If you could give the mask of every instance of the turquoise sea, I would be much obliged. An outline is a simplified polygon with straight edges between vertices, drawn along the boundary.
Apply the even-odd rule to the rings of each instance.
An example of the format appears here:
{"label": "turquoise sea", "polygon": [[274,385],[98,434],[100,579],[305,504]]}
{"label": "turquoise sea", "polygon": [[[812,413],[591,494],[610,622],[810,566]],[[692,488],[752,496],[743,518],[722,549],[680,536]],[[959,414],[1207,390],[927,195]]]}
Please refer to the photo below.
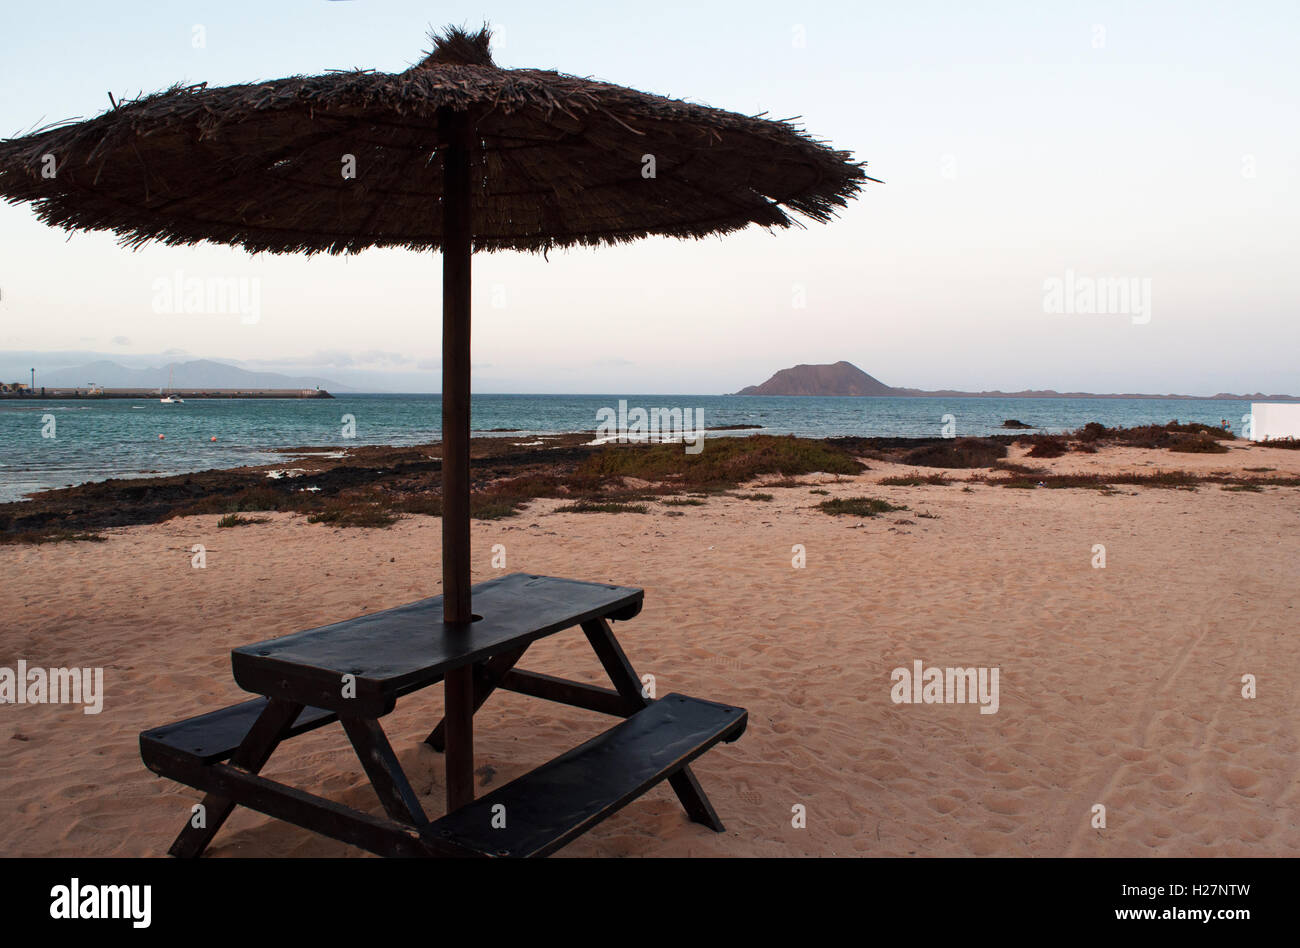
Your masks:
{"label": "turquoise sea", "polygon": [[[0,501],[14,501],[33,491],[116,477],[130,477],[277,462],[285,447],[423,443],[440,439],[440,395],[344,395],[323,400],[189,400],[179,405],[163,405],[156,399],[86,401],[0,400]],[[1224,418],[1238,431],[1249,401],[1154,399],[891,397],[743,397],[708,395],[485,395],[473,397],[472,418],[476,432],[527,441],[527,434],[595,431],[600,408],[617,409],[621,398],[630,407],[703,410],[703,426],[760,425],[762,432],[814,436],[940,436],[948,414],[959,437],[1000,433],[1003,419],[1016,418],[1050,433],[1071,430],[1093,420],[1110,426],[1161,423],[1174,419],[1217,424]],[[355,437],[343,436],[347,415],[355,421]]]}

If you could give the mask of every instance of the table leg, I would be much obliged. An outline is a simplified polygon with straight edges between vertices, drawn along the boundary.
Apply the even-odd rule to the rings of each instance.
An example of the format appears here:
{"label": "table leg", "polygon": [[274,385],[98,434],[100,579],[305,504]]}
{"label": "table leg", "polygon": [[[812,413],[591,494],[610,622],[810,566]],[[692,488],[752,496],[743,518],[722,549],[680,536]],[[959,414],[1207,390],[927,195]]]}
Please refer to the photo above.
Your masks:
{"label": "table leg", "polygon": [[[606,619],[598,618],[582,624],[582,628],[615,688],[624,699],[641,707],[649,706],[650,700],[642,694],[642,683],[615,637]],[[717,832],[723,832],[725,827],[689,767],[685,767],[669,778],[669,783],[692,821],[705,825]]]}
{"label": "table leg", "polygon": [[444,677],[445,707],[444,727],[446,762],[447,811],[452,812],[474,800],[473,774],[473,726],[474,702],[474,665],[467,665],[447,672]]}
{"label": "table leg", "polygon": [[[229,765],[256,775],[267,762],[303,709],[303,705],[279,699],[271,699],[232,756]],[[221,794],[207,793],[202,801],[204,824],[201,828],[189,821],[168,850],[171,855],[180,858],[197,858],[211,841],[234,809],[235,803]]]}
{"label": "table leg", "polygon": [[[474,666],[480,671],[475,675],[474,698],[473,707],[475,712],[481,707],[496,688],[499,681],[521,658],[528,646],[524,646],[493,656],[484,663]],[[424,741],[436,751],[441,752],[445,750],[445,720],[440,722]]]}
{"label": "table leg", "polygon": [[423,826],[428,820],[393,751],[391,745],[378,722],[372,719],[341,716],[340,720],[386,812],[394,819],[416,826]]}

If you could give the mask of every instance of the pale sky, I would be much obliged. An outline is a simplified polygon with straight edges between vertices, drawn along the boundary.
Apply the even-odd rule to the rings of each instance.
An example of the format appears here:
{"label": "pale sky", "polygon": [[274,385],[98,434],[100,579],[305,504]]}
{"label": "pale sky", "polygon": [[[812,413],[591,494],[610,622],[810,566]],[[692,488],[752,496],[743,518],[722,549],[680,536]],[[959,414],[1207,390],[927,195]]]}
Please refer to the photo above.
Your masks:
{"label": "pale sky", "polygon": [[[716,393],[736,390],[793,363],[849,360],[888,384],[928,388],[1185,392],[1300,392],[1300,238],[1299,3],[979,3],[745,2],[624,4],[493,2],[124,2],[6,5],[0,36],[0,135],[15,135],[56,119],[97,114],[118,98],[184,81],[218,85],[357,66],[400,72],[421,56],[429,27],[490,20],[500,35],[493,52],[499,65],[553,68],[745,113],[800,117],[810,132],[869,162],[868,173],[881,179],[829,225],[687,242],[656,238],[612,249],[475,256],[474,389],[480,392]],[[27,206],[0,205],[0,350],[94,350],[125,355],[174,351],[260,368],[337,377],[350,367],[389,368],[426,383],[392,387],[438,389],[440,259],[410,252],[370,251],[351,258],[254,256],[225,247],[121,249],[110,234],[68,236],[38,223]],[[257,278],[261,291],[261,319],[154,313],[152,284],[175,274]],[[1150,281],[1150,317],[1044,312],[1045,280],[1079,277]],[[203,26],[206,47],[193,46],[194,26]]]}

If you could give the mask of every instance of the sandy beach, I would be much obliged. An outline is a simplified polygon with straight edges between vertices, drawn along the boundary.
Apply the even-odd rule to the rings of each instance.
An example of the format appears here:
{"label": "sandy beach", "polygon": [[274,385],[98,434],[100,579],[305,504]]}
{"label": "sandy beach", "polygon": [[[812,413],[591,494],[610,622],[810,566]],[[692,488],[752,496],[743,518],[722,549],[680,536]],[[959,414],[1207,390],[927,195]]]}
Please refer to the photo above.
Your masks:
{"label": "sandy beach", "polygon": [[[728,829],[719,835],[691,823],[663,784],[562,851],[564,856],[1284,856],[1300,850],[1296,606],[1300,577],[1300,487],[1241,492],[1206,482],[1191,490],[1120,486],[1114,494],[1082,489],[1014,489],[961,480],[987,471],[950,471],[951,486],[880,486],[880,479],[916,469],[874,460],[859,476],[805,475],[797,487],[759,487],[772,501],[717,495],[694,507],[651,503],[649,514],[557,514],[558,499],[535,499],[519,517],[473,523],[475,582],[493,577],[493,545],[504,545],[506,569],[645,587],[644,612],[615,628],[639,674],[653,674],[658,695],[676,691],[747,707],[751,721],[744,737],[707,754],[694,767]],[[245,699],[230,676],[230,648],[410,601],[439,592],[440,520],[410,514],[388,529],[340,528],[273,511],[264,523],[218,530],[214,514],[103,531],[107,541],[2,546],[0,666],[103,666],[105,699],[98,716],[72,706],[34,705],[0,707],[0,855],[162,856],[200,794],[147,772],[137,750],[140,730]],[[496,787],[610,725],[608,717],[500,692],[476,716],[477,788]],[[1234,442],[1227,455],[1180,455],[1123,446],[1033,462],[1056,473],[1179,470],[1203,473],[1269,467],[1279,476],[1300,474],[1300,453]],[[264,773],[357,807],[382,812],[341,730],[336,724],[282,747]],[[982,715],[975,704],[894,704],[890,672],[919,660],[927,665],[999,668],[998,713]],[[443,758],[419,742],[441,713],[440,687],[404,699],[383,724],[428,813],[444,809]],[[361,851],[240,809],[208,850],[212,856],[355,856]],[[538,643],[520,664],[534,670],[605,683],[585,641],[576,630]],[[816,502],[868,494],[908,508],[872,518],[826,515]],[[1257,677],[1258,697],[1243,698],[1242,675]],[[206,568],[192,567],[193,545],[206,547]],[[795,806],[806,807],[806,829],[791,826]],[[1093,828],[1094,805],[1106,807],[1106,828]],[[794,569],[795,546],[806,550],[806,566]],[[1095,568],[1097,543],[1105,546],[1105,568]]]}

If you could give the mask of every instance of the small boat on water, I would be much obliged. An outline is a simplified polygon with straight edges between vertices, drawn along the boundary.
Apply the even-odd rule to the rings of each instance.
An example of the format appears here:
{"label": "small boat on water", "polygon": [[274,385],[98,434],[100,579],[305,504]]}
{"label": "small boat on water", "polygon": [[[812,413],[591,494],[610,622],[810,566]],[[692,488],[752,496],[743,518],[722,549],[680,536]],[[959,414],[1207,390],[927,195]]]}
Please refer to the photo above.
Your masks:
{"label": "small boat on water", "polygon": [[159,400],[161,404],[184,404],[183,399],[173,394],[174,386],[174,366],[171,366],[169,373],[168,393]]}

